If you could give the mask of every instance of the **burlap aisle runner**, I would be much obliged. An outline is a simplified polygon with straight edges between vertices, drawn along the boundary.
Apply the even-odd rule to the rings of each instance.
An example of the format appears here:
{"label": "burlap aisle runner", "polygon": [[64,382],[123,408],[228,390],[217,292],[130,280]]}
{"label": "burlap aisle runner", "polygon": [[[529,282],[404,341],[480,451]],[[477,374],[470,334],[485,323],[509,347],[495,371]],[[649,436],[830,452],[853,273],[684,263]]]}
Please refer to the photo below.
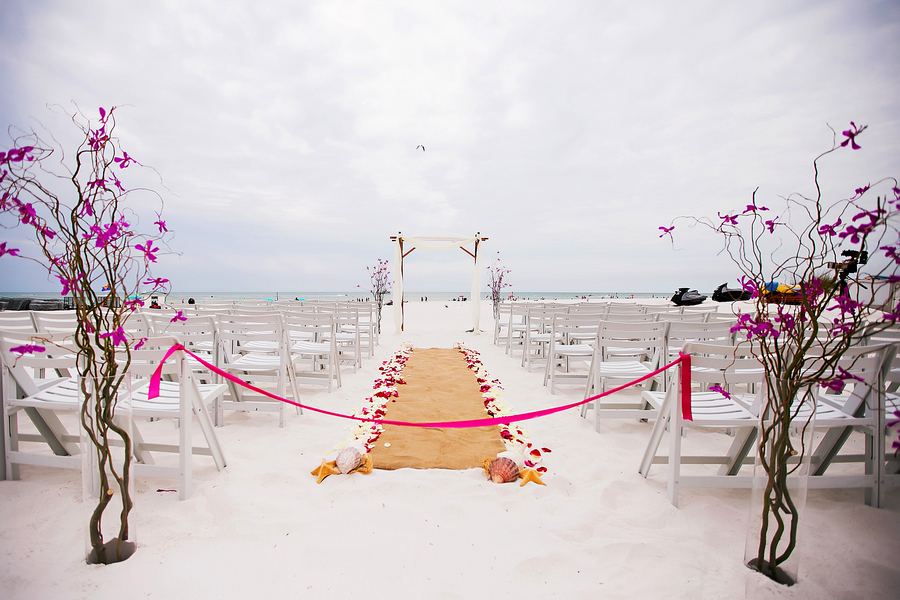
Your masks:
{"label": "burlap aisle runner", "polygon": [[[411,422],[450,421],[487,418],[483,399],[475,374],[467,368],[464,357],[457,349],[415,349],[403,369],[402,376],[407,383],[396,387],[400,395],[387,405],[386,419]],[[375,468],[389,470],[403,468],[431,468],[454,469],[482,468],[484,458],[495,456],[506,449],[500,438],[498,426],[461,429],[422,428],[385,425],[384,430],[369,453]]]}

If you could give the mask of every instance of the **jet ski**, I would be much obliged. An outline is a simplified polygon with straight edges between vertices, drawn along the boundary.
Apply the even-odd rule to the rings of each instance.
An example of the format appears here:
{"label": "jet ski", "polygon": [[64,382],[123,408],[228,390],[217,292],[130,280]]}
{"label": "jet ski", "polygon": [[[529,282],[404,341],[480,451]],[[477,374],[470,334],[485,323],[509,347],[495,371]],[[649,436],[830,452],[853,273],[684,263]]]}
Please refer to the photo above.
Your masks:
{"label": "jet ski", "polygon": [[701,294],[696,290],[690,290],[686,287],[678,289],[671,299],[674,304],[678,306],[689,306],[698,305],[707,299],[707,296]]}
{"label": "jet ski", "polygon": [[712,296],[712,300],[719,302],[728,302],[749,300],[753,296],[751,292],[741,289],[729,289],[725,286],[728,285],[724,283],[717,287]]}

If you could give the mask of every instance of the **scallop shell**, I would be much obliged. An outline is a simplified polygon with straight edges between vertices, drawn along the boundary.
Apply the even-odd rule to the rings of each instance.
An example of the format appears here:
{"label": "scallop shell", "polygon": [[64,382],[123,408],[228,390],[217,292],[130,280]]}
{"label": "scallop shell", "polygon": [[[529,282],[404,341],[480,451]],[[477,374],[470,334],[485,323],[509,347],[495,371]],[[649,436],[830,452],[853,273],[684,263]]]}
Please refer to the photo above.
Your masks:
{"label": "scallop shell", "polygon": [[524,450],[521,445],[517,450],[508,450],[497,454],[497,458],[504,457],[509,458],[515,462],[520,470],[525,467],[524,460]]}
{"label": "scallop shell", "polygon": [[359,466],[362,462],[362,454],[358,448],[354,446],[347,446],[340,451],[335,461],[337,467],[342,474],[347,474]]}
{"label": "scallop shell", "polygon": [[515,462],[511,459],[506,457],[500,457],[490,462],[489,471],[491,481],[495,483],[502,483],[513,482],[518,479],[519,469]]}

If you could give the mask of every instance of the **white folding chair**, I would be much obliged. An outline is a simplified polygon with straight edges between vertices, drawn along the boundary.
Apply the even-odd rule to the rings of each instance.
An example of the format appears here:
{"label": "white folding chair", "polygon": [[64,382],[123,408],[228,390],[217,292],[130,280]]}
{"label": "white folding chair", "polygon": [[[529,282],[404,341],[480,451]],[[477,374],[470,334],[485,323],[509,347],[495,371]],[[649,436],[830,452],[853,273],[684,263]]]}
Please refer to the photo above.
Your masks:
{"label": "white folding chair", "polygon": [[545,369],[544,386],[549,383],[551,394],[555,394],[556,386],[561,383],[574,383],[584,387],[587,382],[590,371],[591,359],[597,346],[597,339],[601,315],[588,313],[556,313],[554,317],[549,344],[548,359]]}
{"label": "white folding chair", "polygon": [[[277,312],[255,315],[218,315],[217,322],[220,351],[220,368],[255,386],[266,385],[274,388],[274,395],[285,397],[288,382],[296,400],[299,396],[293,366],[287,347],[282,318]],[[256,411],[278,412],[279,426],[284,427],[284,403],[249,391],[229,380],[230,399],[218,399],[216,407],[216,426],[224,426],[224,410],[232,410],[249,412]]]}
{"label": "white folding chair", "polygon": [[[590,372],[585,389],[585,398],[605,392],[610,388],[611,382],[624,382],[633,381],[650,373],[662,366],[662,360],[665,355],[665,342],[668,326],[667,322],[633,322],[601,321],[597,341],[597,346],[592,355]],[[582,417],[586,417],[587,408],[593,407],[595,429],[599,430],[599,421],[604,418],[627,418],[646,419],[655,418],[656,412],[642,400],[636,401],[610,397],[595,400],[582,406]],[[645,390],[663,386],[664,374],[659,374],[641,384]]]}
{"label": "white folding chair", "polygon": [[340,388],[341,379],[338,361],[338,349],[334,332],[335,326],[334,315],[329,313],[297,313],[291,312],[283,316],[295,378],[298,384],[325,386],[331,393],[333,382]]}

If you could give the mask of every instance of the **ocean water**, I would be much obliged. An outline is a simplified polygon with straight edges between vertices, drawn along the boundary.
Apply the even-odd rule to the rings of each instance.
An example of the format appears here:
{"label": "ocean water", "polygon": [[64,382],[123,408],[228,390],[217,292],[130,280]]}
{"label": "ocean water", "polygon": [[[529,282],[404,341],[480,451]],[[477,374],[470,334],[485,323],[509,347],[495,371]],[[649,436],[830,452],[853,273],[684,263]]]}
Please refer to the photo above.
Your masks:
{"label": "ocean water", "polygon": [[[235,300],[289,300],[296,299],[338,301],[346,301],[358,299],[372,299],[371,295],[358,290],[349,292],[183,292],[171,293],[166,296],[165,302],[176,305],[187,303],[188,299],[192,298],[199,303],[205,302]],[[670,298],[672,293],[659,292],[655,293],[591,292],[519,292],[511,294],[515,300],[562,300],[581,299],[600,300],[621,299]],[[449,301],[462,298],[469,299],[470,292],[455,292],[411,291],[407,290],[404,294],[406,302],[422,301],[426,298],[430,301]],[[58,293],[6,292],[0,294],[3,298],[39,298],[54,299],[61,298]],[[482,299],[489,298],[486,291]],[[392,298],[389,293],[386,300]]]}

